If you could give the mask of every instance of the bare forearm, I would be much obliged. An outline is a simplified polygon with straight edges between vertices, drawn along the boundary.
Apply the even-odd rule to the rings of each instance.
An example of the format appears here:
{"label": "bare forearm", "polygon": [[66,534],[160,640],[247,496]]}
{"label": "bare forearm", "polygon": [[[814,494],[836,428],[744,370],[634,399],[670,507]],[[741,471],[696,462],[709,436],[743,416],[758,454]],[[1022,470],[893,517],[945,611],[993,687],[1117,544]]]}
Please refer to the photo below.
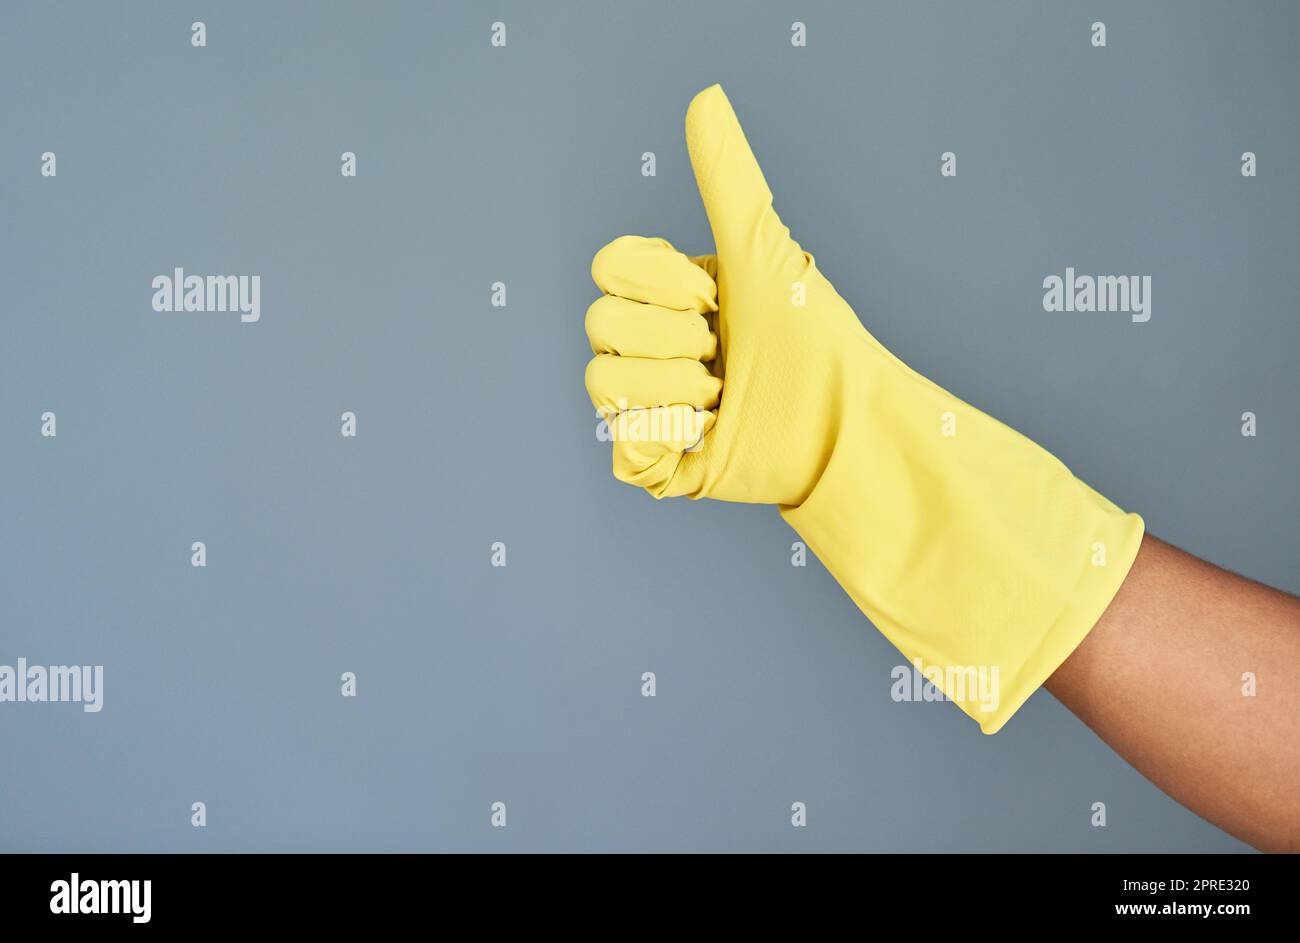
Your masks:
{"label": "bare forearm", "polygon": [[1049,690],[1125,759],[1179,803],[1259,849],[1300,852],[1300,599],[1219,569],[1147,535],[1123,587],[1087,638],[1046,683]]}

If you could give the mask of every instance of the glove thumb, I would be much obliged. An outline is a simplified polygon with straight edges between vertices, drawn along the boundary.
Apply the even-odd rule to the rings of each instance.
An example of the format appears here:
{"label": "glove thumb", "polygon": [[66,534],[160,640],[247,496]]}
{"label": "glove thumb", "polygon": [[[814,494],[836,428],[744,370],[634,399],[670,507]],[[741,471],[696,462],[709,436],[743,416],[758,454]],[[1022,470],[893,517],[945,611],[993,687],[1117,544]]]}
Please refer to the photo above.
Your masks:
{"label": "glove thumb", "polygon": [[713,234],[721,268],[728,269],[759,267],[774,271],[800,251],[772,207],[772,195],[731,105],[720,85],[715,84],[697,94],[688,108],[685,124],[687,146],[697,183]]}

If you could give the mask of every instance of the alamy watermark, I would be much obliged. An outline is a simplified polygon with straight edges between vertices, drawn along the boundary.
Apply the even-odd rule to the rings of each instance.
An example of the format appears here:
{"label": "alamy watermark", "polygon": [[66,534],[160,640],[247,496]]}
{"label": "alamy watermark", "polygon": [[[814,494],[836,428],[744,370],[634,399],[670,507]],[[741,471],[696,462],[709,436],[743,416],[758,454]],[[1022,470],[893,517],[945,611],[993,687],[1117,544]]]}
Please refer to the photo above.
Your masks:
{"label": "alamy watermark", "polygon": [[254,323],[260,319],[260,275],[185,275],[183,268],[176,268],[171,275],[157,275],[152,282],[153,292],[152,309],[159,312],[214,312],[239,311],[241,323]]}
{"label": "alamy watermark", "polygon": [[151,916],[151,880],[83,880],[78,872],[72,872],[69,880],[52,881],[50,911],[54,914],[130,914],[133,922],[139,924],[149,923]]}
{"label": "alamy watermark", "polygon": [[1051,312],[1130,312],[1132,321],[1139,323],[1149,321],[1152,313],[1152,277],[1148,275],[1097,275],[1076,275],[1074,267],[1066,267],[1064,277],[1053,274],[1044,279],[1042,285],[1044,289],[1043,310]]}
{"label": "alamy watermark", "polygon": [[989,713],[997,710],[1000,703],[1000,670],[998,666],[951,665],[947,666],[924,666],[919,658],[914,658],[910,664],[894,666],[889,675],[895,683],[891,686],[891,699],[896,702],[942,701],[950,700],[962,703],[976,702],[981,712]]}
{"label": "alamy watermark", "polygon": [[0,703],[11,702],[64,702],[81,703],[84,712],[99,712],[103,705],[103,666],[28,665],[26,658],[19,657],[16,666],[0,665]]}
{"label": "alamy watermark", "polygon": [[618,410],[597,409],[597,441],[640,442],[656,442],[672,444],[690,443],[683,450],[689,452],[698,450],[712,417],[710,413],[684,404],[652,407],[630,407],[624,398],[617,400]]}

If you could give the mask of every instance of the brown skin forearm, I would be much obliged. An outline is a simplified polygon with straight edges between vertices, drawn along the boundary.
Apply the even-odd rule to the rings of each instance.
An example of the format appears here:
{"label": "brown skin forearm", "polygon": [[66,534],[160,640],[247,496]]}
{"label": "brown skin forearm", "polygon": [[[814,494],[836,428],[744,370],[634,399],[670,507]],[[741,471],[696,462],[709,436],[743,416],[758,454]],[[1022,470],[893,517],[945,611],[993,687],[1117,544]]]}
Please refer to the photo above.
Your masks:
{"label": "brown skin forearm", "polygon": [[[1300,599],[1220,569],[1147,535],[1124,584],[1093,631],[1047,682],[1047,689],[1128,762],[1176,801],[1242,840],[1265,851],[1300,851]],[[1247,671],[1255,675],[1255,697],[1244,694]]]}

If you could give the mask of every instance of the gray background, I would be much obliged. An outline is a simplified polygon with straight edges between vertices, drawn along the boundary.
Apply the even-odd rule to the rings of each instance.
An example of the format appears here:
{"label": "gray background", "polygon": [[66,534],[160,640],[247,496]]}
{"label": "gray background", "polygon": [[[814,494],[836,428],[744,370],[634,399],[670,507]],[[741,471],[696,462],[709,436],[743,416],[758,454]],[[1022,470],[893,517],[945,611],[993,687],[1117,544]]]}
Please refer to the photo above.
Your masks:
{"label": "gray background", "polygon": [[[621,233],[662,234],[692,253],[711,249],[681,132],[690,96],[718,80],[733,100],[789,226],[879,339],[916,369],[1038,441],[1160,535],[1219,564],[1297,591],[1297,354],[1296,8],[1289,4],[804,3],[190,4],[5,4],[0,40],[3,333],[0,338],[0,662],[104,664],[106,706],[0,704],[0,847],[9,850],[1245,850],[1153,788],[1043,691],[992,739],[951,705],[892,703],[889,670],[902,661],[819,565],[790,566],[791,532],[772,508],[654,500],[614,480],[582,384],[591,254]],[[262,319],[151,311],[151,278],[177,265],[193,273],[262,274]],[[1041,279],[1069,265],[1084,273],[1153,275],[1153,318],[1043,312]],[[509,828],[489,828],[489,803],[508,802]],[[489,24],[507,21],[509,46],[489,48]],[[509,567],[489,566],[491,541],[508,542]],[[357,412],[359,437],[340,438],[338,415]],[[58,439],[37,434],[45,409],[58,412]],[[190,47],[191,20],[208,23],[208,48]],[[1238,173],[1243,150],[1260,155],[1257,180]],[[508,282],[509,307],[489,306],[490,283]],[[790,47],[791,21],[808,23],[809,47]],[[942,151],[958,153],[958,178],[939,177]],[[339,176],[343,150],[359,154],[359,177]],[[193,540],[208,542],[208,568],[188,564]],[[794,800],[809,804],[809,828],[789,826]],[[358,673],[359,697],[339,696],[341,672]],[[1243,410],[1259,414],[1258,438],[1238,434]],[[1092,802],[1108,803],[1108,828],[1089,827]],[[1108,48],[1089,45],[1091,21],[1107,22]],[[188,824],[194,800],[208,803],[208,828]],[[58,177],[38,175],[44,150],[58,153]],[[658,698],[639,696],[645,670],[658,673]],[[657,152],[658,177],[639,175],[645,150]]]}

